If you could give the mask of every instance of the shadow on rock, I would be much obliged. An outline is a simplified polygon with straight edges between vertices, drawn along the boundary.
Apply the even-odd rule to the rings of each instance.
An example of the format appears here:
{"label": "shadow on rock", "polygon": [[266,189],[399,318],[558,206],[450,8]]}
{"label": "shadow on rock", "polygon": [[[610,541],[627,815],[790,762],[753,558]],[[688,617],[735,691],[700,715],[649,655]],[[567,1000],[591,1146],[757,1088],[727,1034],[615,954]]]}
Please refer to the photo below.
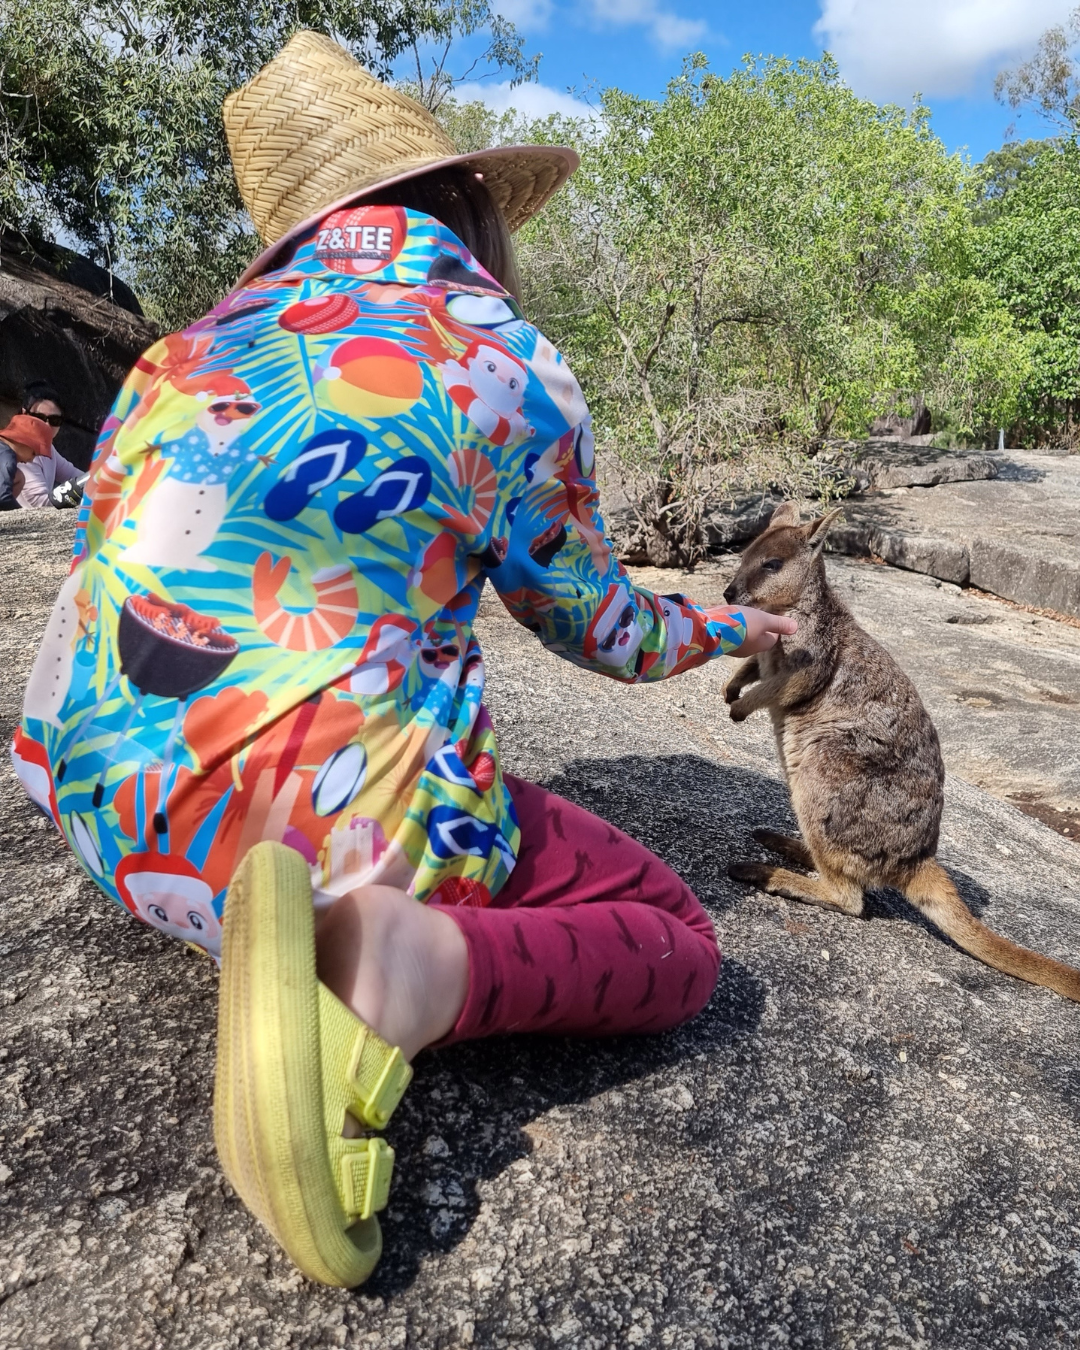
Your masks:
{"label": "shadow on rock", "polygon": [[786,787],[779,779],[745,768],[721,764],[693,755],[625,756],[614,759],[576,760],[544,782],[544,786],[602,817],[651,849],[686,881],[711,911],[722,912],[737,904],[743,891],[726,877],[729,864],[748,855],[746,842],[752,829],[759,826],[792,831],[797,828]]}
{"label": "shadow on rock", "polygon": [[389,1211],[383,1215],[384,1255],[370,1282],[356,1293],[357,1300],[390,1298],[412,1284],[424,1258],[451,1250],[466,1236],[481,1207],[478,1187],[533,1151],[534,1144],[527,1127],[540,1116],[556,1108],[579,1104],[625,1085],[671,1069],[687,1059],[711,1054],[733,1039],[750,1035],[760,1022],[765,1000],[765,986],[741,963],[725,957],[716,993],[701,1014],[689,1024],[662,1035],[591,1040],[516,1036],[464,1044],[421,1056],[413,1086],[396,1114],[391,1132],[397,1157],[393,1197]]}
{"label": "shadow on rock", "polygon": [[[450,1250],[465,1238],[480,1208],[479,1186],[534,1150],[527,1127],[539,1116],[558,1107],[573,1105],[672,1068],[687,1059],[715,1052],[726,1043],[755,1031],[765,1004],[765,985],[745,966],[725,955],[716,992],[704,1011],[693,1021],[664,1035],[589,1040],[522,1036],[465,1044],[424,1055],[417,1063],[417,1078],[395,1117],[392,1134],[397,1160],[392,1204],[383,1221],[386,1251],[371,1281],[355,1295],[360,1300],[395,1296],[412,1283],[425,1257]],[[543,785],[602,817],[650,847],[688,882],[714,912],[730,907],[738,897],[725,871],[739,840],[763,810],[783,825],[791,820],[785,789],[774,780],[742,768],[727,768],[695,756],[627,757],[573,761]]]}
{"label": "shadow on rock", "polygon": [[1048,477],[1047,471],[1039,467],[1023,463],[1011,460],[998,460],[998,477],[1010,481],[1033,483],[1040,482]]}

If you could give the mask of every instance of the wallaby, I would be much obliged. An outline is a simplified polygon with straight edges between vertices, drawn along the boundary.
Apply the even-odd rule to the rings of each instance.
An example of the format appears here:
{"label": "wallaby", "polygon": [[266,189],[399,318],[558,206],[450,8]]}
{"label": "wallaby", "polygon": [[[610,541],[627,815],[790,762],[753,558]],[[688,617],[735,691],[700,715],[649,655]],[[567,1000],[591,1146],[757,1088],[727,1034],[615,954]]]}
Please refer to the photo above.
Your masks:
{"label": "wallaby", "polygon": [[786,502],[773,513],[766,531],[747,548],[724,600],[796,617],[799,631],[767,652],[748,659],[724,689],[732,720],[741,721],[761,708],[769,711],[802,840],[761,829],[753,837],[769,850],[817,874],[817,878],[769,864],[737,863],[728,874],[774,894],[862,916],[866,888],[892,885],[967,953],[995,968],[1080,1002],[1080,970],[1026,949],[992,932],[969,912],[936,857],[943,803],[944,769],[937,733],[915,688],[887,651],[864,631],[828,584],[822,555],[826,535],[838,509],[802,525],[797,505]]}

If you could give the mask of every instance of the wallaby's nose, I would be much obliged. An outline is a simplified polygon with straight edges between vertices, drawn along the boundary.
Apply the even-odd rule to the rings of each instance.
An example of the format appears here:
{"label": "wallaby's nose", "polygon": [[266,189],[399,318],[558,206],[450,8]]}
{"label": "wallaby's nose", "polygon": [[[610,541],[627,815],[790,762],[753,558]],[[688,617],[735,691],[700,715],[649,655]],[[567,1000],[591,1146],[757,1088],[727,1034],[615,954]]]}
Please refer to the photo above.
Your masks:
{"label": "wallaby's nose", "polygon": [[735,584],[731,583],[724,591],[724,599],[729,604],[734,604],[736,601],[736,591]]}

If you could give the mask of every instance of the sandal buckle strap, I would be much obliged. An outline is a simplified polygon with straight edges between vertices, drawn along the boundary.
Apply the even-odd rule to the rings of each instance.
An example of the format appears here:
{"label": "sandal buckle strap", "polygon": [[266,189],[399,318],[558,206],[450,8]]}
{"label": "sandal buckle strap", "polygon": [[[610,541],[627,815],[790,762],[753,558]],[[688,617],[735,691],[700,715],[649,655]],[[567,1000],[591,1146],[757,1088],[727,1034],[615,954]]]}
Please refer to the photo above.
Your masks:
{"label": "sandal buckle strap", "polygon": [[394,1151],[381,1137],[350,1141],[341,1162],[342,1196],[346,1213],[350,1219],[364,1220],[383,1209],[387,1203],[394,1162]]}
{"label": "sandal buckle strap", "polygon": [[358,1034],[349,1071],[351,1085],[356,1097],[356,1109],[364,1124],[371,1128],[384,1129],[413,1076],[412,1068],[403,1057],[399,1048],[391,1046],[369,1028],[362,1028]]}

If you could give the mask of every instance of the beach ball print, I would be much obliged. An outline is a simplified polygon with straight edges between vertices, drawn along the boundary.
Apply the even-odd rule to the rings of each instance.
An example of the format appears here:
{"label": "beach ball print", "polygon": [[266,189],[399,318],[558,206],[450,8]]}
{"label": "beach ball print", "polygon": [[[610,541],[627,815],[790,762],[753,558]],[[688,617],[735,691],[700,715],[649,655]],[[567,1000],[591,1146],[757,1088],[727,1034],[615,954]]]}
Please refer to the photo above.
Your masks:
{"label": "beach ball print", "polygon": [[404,208],[388,206],[362,206],[332,213],[319,229],[315,245],[315,254],[318,261],[331,270],[346,275],[364,275],[380,270],[394,260],[404,244],[407,232],[407,222]]}
{"label": "beach ball print", "polygon": [[319,399],[347,417],[379,418],[400,416],[411,408],[421,396],[423,389],[423,370],[420,364],[399,346],[388,340],[372,337],[357,337],[344,343],[331,353],[319,371],[320,380],[316,392]]}
{"label": "beach ball print", "polygon": [[314,297],[297,302],[286,308],[279,318],[279,325],[290,332],[305,335],[315,335],[331,333],[347,327],[358,317],[359,307],[351,296],[338,294],[320,297]]}

